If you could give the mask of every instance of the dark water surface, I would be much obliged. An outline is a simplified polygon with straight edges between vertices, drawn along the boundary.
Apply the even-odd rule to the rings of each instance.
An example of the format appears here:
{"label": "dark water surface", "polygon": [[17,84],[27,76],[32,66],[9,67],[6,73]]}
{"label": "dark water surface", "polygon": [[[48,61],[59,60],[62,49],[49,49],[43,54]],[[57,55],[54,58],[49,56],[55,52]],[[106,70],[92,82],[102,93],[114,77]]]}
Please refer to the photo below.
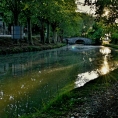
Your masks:
{"label": "dark water surface", "polygon": [[[107,73],[117,68],[118,64],[118,60],[114,59],[117,52],[114,51],[109,48],[101,46],[93,46],[73,45],[69,45],[71,46],[67,46],[60,48],[51,50],[36,52],[22,53],[18,54],[2,55],[0,57],[0,118],[13,118],[21,116],[23,114],[27,114],[33,112],[35,112],[37,108],[38,109],[42,108],[51,99],[58,94],[60,90],[64,88],[67,84],[71,83],[73,84],[73,88],[71,89],[82,86],[87,82],[98,77],[99,76]],[[74,81],[69,79],[65,77],[65,79],[58,79],[59,77],[55,75],[58,71],[60,72],[60,76],[63,76],[63,70],[71,67],[77,64],[79,65],[78,76]],[[48,77],[49,72],[52,78]]]}

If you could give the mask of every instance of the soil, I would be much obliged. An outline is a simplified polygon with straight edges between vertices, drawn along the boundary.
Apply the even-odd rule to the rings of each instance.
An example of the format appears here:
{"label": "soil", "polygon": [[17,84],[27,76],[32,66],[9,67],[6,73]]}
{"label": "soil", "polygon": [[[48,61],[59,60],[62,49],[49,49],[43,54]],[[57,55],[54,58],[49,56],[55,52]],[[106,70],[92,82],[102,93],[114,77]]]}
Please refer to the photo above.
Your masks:
{"label": "soil", "polygon": [[88,100],[86,101],[88,102],[83,103],[85,104],[75,106],[75,108],[68,114],[67,118],[118,118],[118,82],[114,84],[113,83],[112,87],[110,87],[107,91],[103,92],[103,91],[96,93],[92,93],[92,95],[88,98],[83,98]]}

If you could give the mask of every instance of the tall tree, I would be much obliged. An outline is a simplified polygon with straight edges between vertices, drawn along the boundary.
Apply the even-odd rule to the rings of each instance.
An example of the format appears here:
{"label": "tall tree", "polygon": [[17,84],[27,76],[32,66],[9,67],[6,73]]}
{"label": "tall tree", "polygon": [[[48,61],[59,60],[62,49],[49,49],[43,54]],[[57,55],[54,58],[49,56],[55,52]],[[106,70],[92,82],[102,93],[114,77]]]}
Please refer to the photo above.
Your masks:
{"label": "tall tree", "polygon": [[23,7],[22,12],[22,16],[26,18],[27,23],[28,35],[28,40],[27,40],[29,44],[29,45],[33,45],[32,34],[32,22],[31,24],[32,17],[35,12],[34,13],[35,9],[35,5],[36,5],[34,1],[30,0],[25,0],[22,4]]}
{"label": "tall tree", "polygon": [[[76,0],[57,0],[59,1],[54,3],[56,4],[53,6],[55,6],[52,12],[52,16],[53,16],[51,20],[51,24],[53,33],[53,37],[52,41],[55,42],[57,41],[57,34],[60,29],[60,27],[59,27],[62,22],[69,21],[69,19],[72,19],[69,17],[72,17],[72,14],[75,13],[76,6],[75,1]],[[63,29],[60,30],[63,31]],[[56,11],[54,10],[57,9]]]}
{"label": "tall tree", "polygon": [[40,22],[41,32],[40,30],[41,35],[41,39],[44,43],[44,31],[45,31],[44,29],[45,25],[44,27],[45,23],[46,23],[51,26],[53,34],[52,32],[52,41],[50,41],[56,43],[57,41],[58,33],[60,29],[59,27],[62,22],[66,20],[68,20],[67,17],[68,15],[69,17],[70,13],[75,12],[76,5],[75,4],[75,0],[52,0],[54,1],[50,0],[40,0],[39,2],[38,0],[37,6],[38,10],[37,8],[37,16]]}
{"label": "tall tree", "polygon": [[2,0],[1,2],[2,6],[5,11],[3,12],[10,11],[12,13],[13,17],[13,24],[17,26],[19,23],[18,21],[19,15],[20,14],[22,9],[22,5],[21,5],[23,1],[24,0]]}

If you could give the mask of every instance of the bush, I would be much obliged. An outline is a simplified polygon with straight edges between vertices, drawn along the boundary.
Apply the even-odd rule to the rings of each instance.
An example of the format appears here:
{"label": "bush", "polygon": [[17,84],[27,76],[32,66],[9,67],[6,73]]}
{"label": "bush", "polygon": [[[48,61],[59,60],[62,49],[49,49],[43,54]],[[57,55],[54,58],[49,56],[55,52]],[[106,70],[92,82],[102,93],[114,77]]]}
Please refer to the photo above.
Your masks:
{"label": "bush", "polygon": [[115,33],[112,33],[111,37],[111,41],[112,43],[117,44],[118,42],[118,33],[117,32],[113,32]]}

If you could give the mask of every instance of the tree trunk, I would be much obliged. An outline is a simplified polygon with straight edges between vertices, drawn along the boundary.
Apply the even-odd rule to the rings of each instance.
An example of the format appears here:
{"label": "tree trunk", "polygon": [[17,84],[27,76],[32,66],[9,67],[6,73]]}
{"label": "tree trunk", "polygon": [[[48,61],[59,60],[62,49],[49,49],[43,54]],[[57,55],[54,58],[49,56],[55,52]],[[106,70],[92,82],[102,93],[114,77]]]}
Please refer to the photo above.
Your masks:
{"label": "tree trunk", "polygon": [[19,25],[18,21],[18,17],[19,15],[16,11],[14,14],[13,12],[14,20],[14,25],[17,26]]}
{"label": "tree trunk", "polygon": [[50,26],[48,21],[47,23],[47,30],[46,39],[46,43],[50,43],[50,39],[49,41],[50,35]]}
{"label": "tree trunk", "polygon": [[57,43],[57,31],[56,28],[53,32],[52,43]]}
{"label": "tree trunk", "polygon": [[27,18],[28,26],[28,41],[29,45],[33,45],[32,35],[31,24],[31,18],[29,17]]}
{"label": "tree trunk", "polygon": [[41,43],[43,43],[44,45],[45,41],[45,34],[44,30],[45,32],[44,27],[44,23],[42,19],[40,20],[41,24],[40,31]]}
{"label": "tree trunk", "polygon": [[61,29],[59,37],[61,39],[58,41],[63,42],[63,30]]}
{"label": "tree trunk", "polygon": [[57,43],[57,39],[58,35],[57,34],[57,30],[58,24],[55,22],[51,24],[52,28],[53,35],[52,39],[52,43]]}

